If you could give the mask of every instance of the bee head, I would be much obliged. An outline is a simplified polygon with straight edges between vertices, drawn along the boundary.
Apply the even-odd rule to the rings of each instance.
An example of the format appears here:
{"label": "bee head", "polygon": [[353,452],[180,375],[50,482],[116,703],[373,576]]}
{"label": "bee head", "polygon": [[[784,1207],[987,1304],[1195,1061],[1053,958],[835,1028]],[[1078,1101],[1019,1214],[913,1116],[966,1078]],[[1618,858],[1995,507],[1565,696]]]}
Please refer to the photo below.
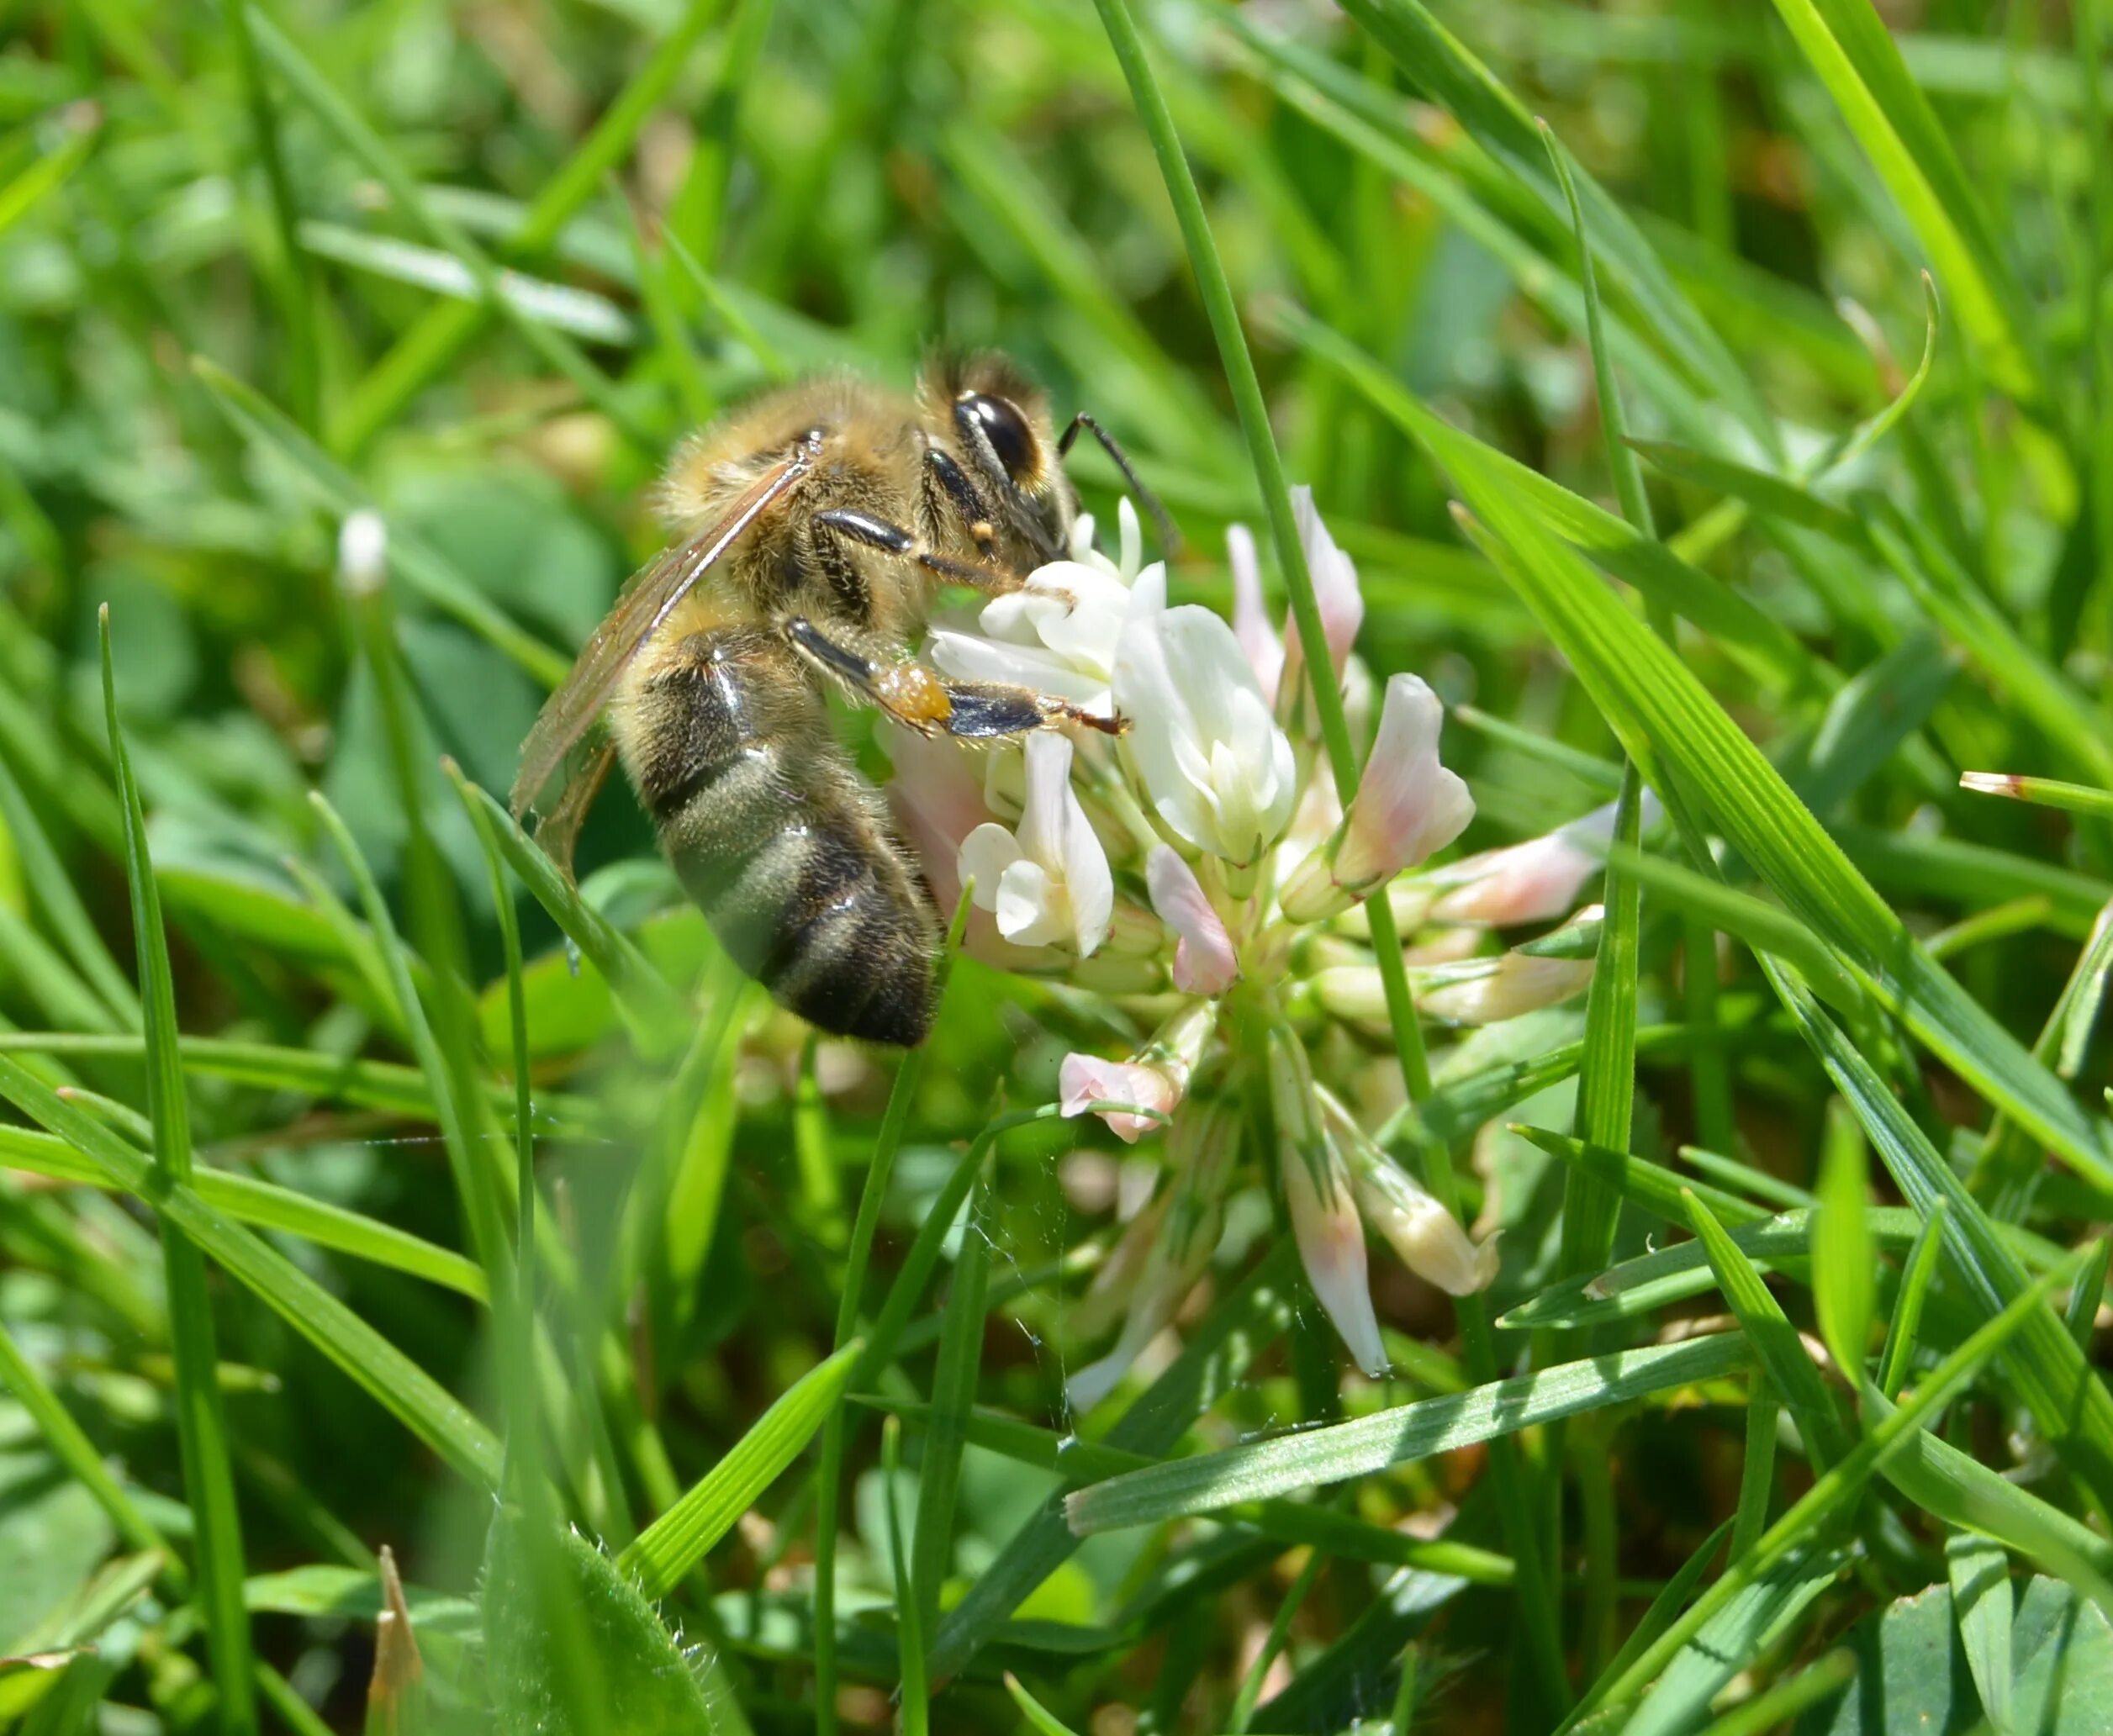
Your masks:
{"label": "bee head", "polygon": [[1075,497],[1064,474],[1045,394],[1016,364],[1000,354],[984,352],[937,359],[927,370],[922,395],[933,419],[950,433],[961,455],[1044,557],[1060,551],[1076,510]]}

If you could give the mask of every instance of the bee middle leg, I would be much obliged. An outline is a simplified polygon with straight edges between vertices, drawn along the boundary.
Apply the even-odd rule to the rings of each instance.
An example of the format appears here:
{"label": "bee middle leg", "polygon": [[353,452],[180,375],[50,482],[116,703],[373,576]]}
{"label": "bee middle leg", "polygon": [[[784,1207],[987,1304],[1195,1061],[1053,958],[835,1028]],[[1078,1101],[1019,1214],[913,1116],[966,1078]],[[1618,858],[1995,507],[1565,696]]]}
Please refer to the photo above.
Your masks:
{"label": "bee middle leg", "polygon": [[924,734],[944,733],[964,739],[994,739],[1020,734],[1060,722],[1073,722],[1112,736],[1124,733],[1126,720],[1096,715],[1060,698],[1011,683],[960,681],[943,676],[913,659],[886,659],[824,631],[806,617],[795,616],[783,623],[786,639],[802,657],[898,721]]}

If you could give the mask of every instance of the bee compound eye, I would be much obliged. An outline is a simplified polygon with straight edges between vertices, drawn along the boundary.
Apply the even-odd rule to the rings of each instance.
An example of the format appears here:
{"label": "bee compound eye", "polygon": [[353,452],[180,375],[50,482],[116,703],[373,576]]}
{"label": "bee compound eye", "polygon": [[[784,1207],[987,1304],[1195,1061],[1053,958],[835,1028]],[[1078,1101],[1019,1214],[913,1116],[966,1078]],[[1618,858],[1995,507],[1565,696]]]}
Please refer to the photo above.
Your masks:
{"label": "bee compound eye", "polygon": [[962,399],[962,409],[980,429],[1007,474],[1017,481],[1033,474],[1039,468],[1034,438],[1025,417],[1017,406],[1006,398],[986,393],[970,393]]}

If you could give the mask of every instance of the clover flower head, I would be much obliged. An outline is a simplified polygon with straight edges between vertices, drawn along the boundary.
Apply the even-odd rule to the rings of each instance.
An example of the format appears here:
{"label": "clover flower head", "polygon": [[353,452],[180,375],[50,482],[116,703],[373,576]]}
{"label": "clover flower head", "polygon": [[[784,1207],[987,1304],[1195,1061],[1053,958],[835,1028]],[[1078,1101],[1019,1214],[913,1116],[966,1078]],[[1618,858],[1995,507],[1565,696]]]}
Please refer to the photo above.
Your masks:
{"label": "clover flower head", "polygon": [[[1309,667],[1292,626],[1270,619],[1255,540],[1236,527],[1228,536],[1233,619],[1192,604],[1169,607],[1164,562],[1144,563],[1136,514],[1123,502],[1114,557],[1099,551],[1085,517],[1062,556],[932,636],[932,660],[951,675],[1021,683],[1123,720],[1121,736],[1045,730],[982,750],[922,737],[901,742],[890,800],[942,900],[974,882],[967,946],[988,963],[1067,982],[1146,1035],[1114,1053],[1073,1050],[1058,1067],[1059,1108],[1065,1116],[1097,1116],[1123,1143],[1165,1157],[1153,1202],[1127,1225],[1075,1317],[1082,1339],[1112,1332],[1116,1342],[1070,1377],[1070,1401],[1083,1410],[1112,1391],[1208,1271],[1230,1194],[1259,1185],[1279,1191],[1312,1288],[1359,1369],[1377,1374],[1387,1363],[1369,1284],[1368,1230],[1413,1270],[1456,1296],[1488,1285],[1499,1258],[1381,1148],[1316,1073],[1315,1058],[1363,1053],[1394,1016],[1366,909],[1382,895],[1402,927],[1402,962],[1418,1016],[1438,1026],[1488,1024],[1575,995],[1591,976],[1593,911],[1509,952],[1489,953],[1487,927],[1566,915],[1612,835],[1612,810],[1467,863],[1434,866],[1474,818],[1468,787],[1441,759],[1444,704],[1431,686],[1410,672],[1376,682],[1354,651],[1364,610],[1356,570],[1302,489],[1294,512],[1327,652]],[[1350,800],[1340,799],[1318,726],[1318,679],[1333,685],[1371,749]],[[1258,1148],[1239,1105],[1267,1093],[1276,1136]]]}

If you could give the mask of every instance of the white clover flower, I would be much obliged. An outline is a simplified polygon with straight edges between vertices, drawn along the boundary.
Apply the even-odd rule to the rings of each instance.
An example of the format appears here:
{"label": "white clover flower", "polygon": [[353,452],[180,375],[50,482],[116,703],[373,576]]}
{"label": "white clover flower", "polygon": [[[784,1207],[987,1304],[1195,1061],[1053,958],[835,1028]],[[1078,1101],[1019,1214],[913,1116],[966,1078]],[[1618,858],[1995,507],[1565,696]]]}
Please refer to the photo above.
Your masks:
{"label": "white clover flower", "polygon": [[1113,695],[1117,711],[1131,721],[1126,746],[1160,817],[1185,842],[1236,864],[1252,864],[1285,830],[1300,795],[1296,760],[1289,739],[1277,726],[1229,625],[1207,609],[1188,604],[1134,620],[1123,636],[1113,673]]}
{"label": "white clover flower", "polygon": [[1339,913],[1387,879],[1420,863],[1457,837],[1474,815],[1474,803],[1463,781],[1438,762],[1438,742],[1443,710],[1429,687],[1415,675],[1401,673],[1388,681],[1377,734],[1342,831],[1324,850],[1310,858],[1286,888],[1281,903],[1294,921],[1309,921]]}
{"label": "white clover flower", "polygon": [[1037,731],[1026,741],[1027,798],[1017,832],[991,821],[978,826],[961,842],[958,861],[962,881],[975,880],[975,904],[995,915],[1001,937],[1020,946],[1069,945],[1081,958],[1091,955],[1108,933],[1113,904],[1113,879],[1106,853],[1070,785],[1073,744],[1054,731]]}
{"label": "white clover flower", "polygon": [[[1255,540],[1237,526],[1228,536],[1233,617],[1166,603],[1165,564],[1144,565],[1136,514],[1124,503],[1117,557],[1096,551],[1083,517],[1064,555],[932,639],[932,660],[955,676],[1021,683],[1120,716],[1128,726],[1118,743],[1042,731],[982,759],[954,743],[906,742],[891,798],[939,896],[974,878],[969,948],[1001,968],[1063,976],[1072,991],[1104,997],[1154,1036],[1126,1056],[1068,1053],[1059,1067],[1059,1108],[1066,1117],[1097,1114],[1126,1145],[1165,1133],[1167,1179],[1123,1234],[1073,1318],[1080,1336],[1114,1335],[1114,1344],[1071,1376],[1066,1394],[1082,1410],[1102,1399],[1173,1320],[1218,1242],[1228,1188],[1268,1174],[1236,1105],[1266,1083],[1276,1119],[1276,1163],[1292,1232],[1312,1287],[1360,1369],[1377,1375],[1387,1364],[1369,1287],[1368,1226],[1414,1271],[1455,1295],[1487,1286],[1498,1268],[1493,1238],[1479,1243],[1376,1145],[1315,1079],[1307,1049],[1342,1068],[1363,1042],[1343,1026],[1385,1030],[1391,1013],[1360,901],[1383,895],[1396,915],[1419,1016],[1480,1025],[1574,995],[1591,977],[1590,936],[1483,958],[1476,924],[1563,915],[1612,835],[1611,809],[1529,845],[1444,869],[1411,873],[1457,836],[1475,812],[1466,786],[1438,757],[1442,707],[1413,673],[1377,683],[1353,652],[1364,609],[1356,573],[1302,489],[1295,509],[1326,646],[1307,664],[1295,634],[1270,620]],[[1337,796],[1319,727],[1320,703],[1332,688],[1370,754],[1348,809]],[[1262,1050],[1219,1035],[1221,1016],[1263,1036]]]}
{"label": "white clover flower", "polygon": [[1165,608],[1165,572],[1163,562],[1139,569],[1140,541],[1135,514],[1126,499],[1122,508],[1122,559],[1115,562],[1091,548],[1091,517],[1078,520],[1069,558],[1048,563],[1028,575],[1023,587],[985,603],[977,617],[977,634],[938,625],[931,634],[931,657],[940,670],[959,678],[1024,684],[1105,715],[1112,710],[1111,683],[1118,648],[1130,625]]}
{"label": "white clover flower", "polygon": [[1098,1111],[1111,1130],[1130,1144],[1162,1125],[1181,1101],[1215,1026],[1216,1010],[1207,1000],[1185,1006],[1164,1025],[1141,1051],[1127,1061],[1112,1062],[1077,1051],[1066,1055],[1059,1069],[1060,1111],[1067,1119],[1088,1112],[1097,1103],[1128,1105],[1151,1113],[1133,1114],[1119,1111]]}

